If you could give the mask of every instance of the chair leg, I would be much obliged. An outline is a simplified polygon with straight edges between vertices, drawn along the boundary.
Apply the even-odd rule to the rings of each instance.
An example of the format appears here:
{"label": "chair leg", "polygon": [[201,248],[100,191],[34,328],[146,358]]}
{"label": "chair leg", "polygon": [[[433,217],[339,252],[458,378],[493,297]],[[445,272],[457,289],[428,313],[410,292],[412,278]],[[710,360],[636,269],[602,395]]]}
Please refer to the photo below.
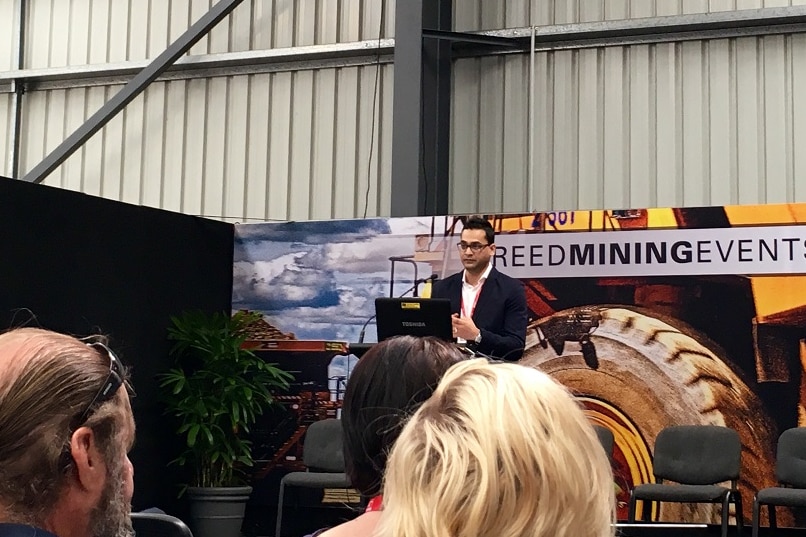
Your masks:
{"label": "chair leg", "polygon": [[744,528],[743,509],[743,504],[741,495],[738,490],[734,490],[731,494],[733,501],[735,505],[737,532],[737,536],[741,536]]}
{"label": "chair leg", "polygon": [[634,523],[636,520],[636,505],[637,501],[634,494],[634,491],[631,491],[629,503],[628,520],[630,523]]}
{"label": "chair leg", "polygon": [[723,498],[722,504],[721,525],[721,537],[728,537],[729,508],[730,504],[730,492],[727,492]]}
{"label": "chair leg", "polygon": [[776,509],[775,505],[770,504],[769,506],[768,504],[769,520],[769,527],[773,529],[777,529],[776,510]]}
{"label": "chair leg", "polygon": [[[753,506],[752,511],[752,537],[758,537],[760,521],[760,505],[757,498],[754,498]],[[770,505],[770,509],[772,508]]]}
{"label": "chair leg", "polygon": [[275,537],[281,537],[281,524],[283,511],[284,491],[285,487],[285,483],[281,480],[279,491],[277,512],[275,533]]}
{"label": "chair leg", "polygon": [[[652,519],[651,517],[652,513],[652,509],[653,501],[651,500],[644,500],[642,508],[642,520],[649,523]],[[660,506],[660,502],[658,502],[658,506]]]}

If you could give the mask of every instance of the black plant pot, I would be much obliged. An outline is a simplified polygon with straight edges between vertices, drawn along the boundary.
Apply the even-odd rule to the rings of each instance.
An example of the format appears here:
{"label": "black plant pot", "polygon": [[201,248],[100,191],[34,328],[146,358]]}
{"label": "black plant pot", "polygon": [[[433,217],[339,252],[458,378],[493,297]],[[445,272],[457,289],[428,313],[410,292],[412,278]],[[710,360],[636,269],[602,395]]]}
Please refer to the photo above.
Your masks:
{"label": "black plant pot", "polygon": [[252,491],[251,487],[219,487],[215,488],[189,487],[186,492],[190,502],[190,516],[189,525],[195,537],[239,537],[245,511],[246,504]]}

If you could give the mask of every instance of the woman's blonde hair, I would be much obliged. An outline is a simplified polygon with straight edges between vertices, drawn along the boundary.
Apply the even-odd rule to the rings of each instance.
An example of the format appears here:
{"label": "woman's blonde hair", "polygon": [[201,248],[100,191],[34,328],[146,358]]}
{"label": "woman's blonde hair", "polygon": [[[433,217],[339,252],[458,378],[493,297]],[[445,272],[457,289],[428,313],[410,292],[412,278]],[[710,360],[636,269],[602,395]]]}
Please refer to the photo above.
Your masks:
{"label": "woman's blonde hair", "polygon": [[583,411],[566,389],[541,372],[524,366],[501,363],[491,364],[481,359],[461,362],[447,372],[434,393],[409,420],[393,448],[388,464],[384,492],[384,509],[377,535],[384,537],[586,537],[612,536],[615,517],[614,485],[609,461]]}

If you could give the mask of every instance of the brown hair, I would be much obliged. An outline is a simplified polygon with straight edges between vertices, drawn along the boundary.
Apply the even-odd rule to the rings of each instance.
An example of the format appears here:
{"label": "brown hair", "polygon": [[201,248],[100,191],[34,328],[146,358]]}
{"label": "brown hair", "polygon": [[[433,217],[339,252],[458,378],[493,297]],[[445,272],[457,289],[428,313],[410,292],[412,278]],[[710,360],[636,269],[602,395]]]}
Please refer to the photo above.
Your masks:
{"label": "brown hair", "polygon": [[360,359],[348,381],[342,409],[342,426],[344,434],[344,451],[346,467],[353,486],[364,494],[371,496],[380,491],[388,453],[400,432],[405,421],[418,406],[430,396],[444,373],[454,364],[464,359],[464,355],[454,346],[432,337],[399,336],[384,341],[375,345]]}
{"label": "brown hair", "polygon": [[53,507],[67,482],[73,463],[69,448],[72,432],[82,425],[93,429],[100,448],[107,460],[120,455],[121,442],[117,440],[123,427],[120,399],[116,397],[98,406],[82,424],[77,421],[109,375],[109,359],[97,350],[72,337],[40,329],[22,328],[0,334],[0,363],[5,363],[0,379],[0,501],[11,517],[20,522],[40,522]]}
{"label": "brown hair", "polygon": [[471,216],[463,223],[463,230],[476,230],[476,229],[484,231],[486,240],[488,244],[493,244],[495,241],[495,233],[491,223],[487,220],[479,216]]}

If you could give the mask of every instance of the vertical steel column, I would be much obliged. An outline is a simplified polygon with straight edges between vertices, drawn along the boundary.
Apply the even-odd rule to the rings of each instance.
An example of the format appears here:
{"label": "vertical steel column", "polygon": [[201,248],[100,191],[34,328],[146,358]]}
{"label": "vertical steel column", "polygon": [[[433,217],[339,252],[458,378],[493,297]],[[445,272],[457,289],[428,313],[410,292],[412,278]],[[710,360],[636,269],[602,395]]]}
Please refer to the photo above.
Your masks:
{"label": "vertical steel column", "polygon": [[[18,178],[21,141],[21,126],[24,84],[18,78],[12,81],[12,123],[11,143],[8,158],[8,173],[11,178]],[[26,15],[27,0],[17,0],[15,4],[14,13],[15,40],[13,53],[16,64],[13,68],[19,71],[24,70]]]}
{"label": "vertical steel column", "polygon": [[451,79],[451,44],[449,40],[423,39],[423,29],[451,31],[452,25],[452,2],[448,0],[407,0],[396,2],[395,53],[394,81],[391,216],[439,215],[448,213]]}
{"label": "vertical steel column", "polygon": [[244,0],[221,0],[195,23],[151,63],[141,71],[72,134],[22,178],[26,181],[40,184],[44,179],[121,110],[134,99],[153,81],[167,69]]}

